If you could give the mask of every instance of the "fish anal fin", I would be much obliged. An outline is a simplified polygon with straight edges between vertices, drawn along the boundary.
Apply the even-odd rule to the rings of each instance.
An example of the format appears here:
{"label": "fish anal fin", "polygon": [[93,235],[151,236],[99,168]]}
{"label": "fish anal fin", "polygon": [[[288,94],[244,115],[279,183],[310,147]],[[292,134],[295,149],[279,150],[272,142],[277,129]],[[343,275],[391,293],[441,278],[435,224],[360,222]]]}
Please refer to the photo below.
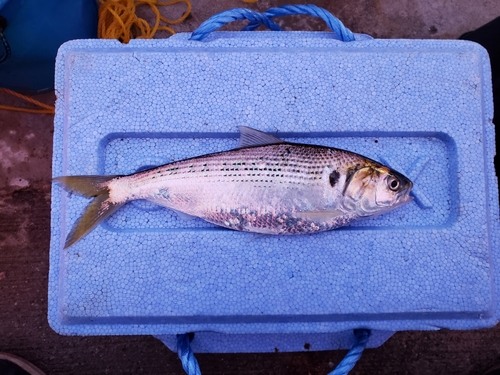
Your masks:
{"label": "fish anal fin", "polygon": [[238,148],[241,148],[255,146],[261,146],[273,144],[277,144],[286,143],[286,142],[279,138],[258,130],[245,126],[239,126],[240,136]]}
{"label": "fish anal fin", "polygon": [[172,209],[172,211],[174,211],[179,218],[180,219],[185,221],[189,221],[197,218],[196,216],[190,215],[181,211],[177,211],[179,210]]}

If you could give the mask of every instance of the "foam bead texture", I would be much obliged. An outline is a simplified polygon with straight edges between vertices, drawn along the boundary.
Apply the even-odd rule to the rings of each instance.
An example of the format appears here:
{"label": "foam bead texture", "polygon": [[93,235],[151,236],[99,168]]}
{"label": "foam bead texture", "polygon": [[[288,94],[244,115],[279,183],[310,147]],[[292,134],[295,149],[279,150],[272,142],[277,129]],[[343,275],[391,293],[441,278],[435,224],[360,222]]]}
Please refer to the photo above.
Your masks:
{"label": "foam bead texture", "polygon": [[332,333],[363,327],[384,331],[420,329],[470,329],[495,326],[499,317],[499,264],[498,187],[493,167],[494,135],[490,69],[486,51],[470,41],[366,40],[344,43],[333,39],[330,33],[284,32],[213,33],[203,42],[188,41],[189,34],[178,34],[166,40],[132,40],[128,45],[106,40],[78,40],[62,45],[56,61],[56,104],[53,175],[126,174],[184,158],[237,147],[239,124],[275,133],[287,140],[344,148],[385,163],[414,180],[415,201],[389,213],[331,232],[302,236],[261,236],[221,229],[200,220],[184,221],[168,210],[142,201],[130,202],[73,247],[63,251],[64,238],[89,201],[53,186],[48,320],[56,332],[71,335],[152,334],[157,336],[196,331],[249,334]]}

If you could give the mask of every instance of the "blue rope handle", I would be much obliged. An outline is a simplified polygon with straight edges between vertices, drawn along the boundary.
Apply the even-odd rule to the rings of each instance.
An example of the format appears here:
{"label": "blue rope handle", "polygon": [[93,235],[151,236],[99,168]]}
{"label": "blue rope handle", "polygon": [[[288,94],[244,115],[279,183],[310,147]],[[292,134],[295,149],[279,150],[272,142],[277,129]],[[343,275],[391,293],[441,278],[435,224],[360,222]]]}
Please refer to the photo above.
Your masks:
{"label": "blue rope handle", "polygon": [[205,21],[191,34],[190,40],[195,40],[200,41],[207,37],[211,32],[216,30],[225,24],[237,20],[248,20],[252,23],[256,23],[258,25],[263,24],[268,28],[275,31],[281,31],[281,28],[266,16],[261,13],[245,8],[235,8],[216,14]]}
{"label": "blue rope handle", "polygon": [[201,371],[198,363],[190,346],[190,342],[192,339],[189,334],[182,334],[177,336],[177,350],[180,361],[181,359],[182,366],[187,375],[201,375]]}
{"label": "blue rope handle", "polygon": [[[334,370],[327,375],[347,375],[352,369],[360,358],[366,346],[368,340],[371,334],[371,331],[367,329],[359,329],[354,330],[355,342],[352,348]],[[201,375],[201,371],[198,363],[190,346],[190,342],[193,337],[188,334],[184,334],[180,335],[177,335],[177,351],[183,367],[187,375]]]}
{"label": "blue rope handle", "polygon": [[354,333],[356,340],[352,348],[351,349],[333,371],[327,375],[347,375],[352,369],[360,358],[369,338],[371,334],[371,331],[367,329],[356,329]]}
{"label": "blue rope handle", "polygon": [[[354,41],[355,39],[354,34],[348,29],[347,29],[339,19],[326,10],[315,5],[311,4],[305,4],[301,5],[286,5],[269,9],[263,14],[270,18],[280,16],[303,14],[306,14],[318,17],[324,20],[330,29],[339,36],[342,41],[347,42]],[[243,30],[246,31],[251,31],[256,29],[260,24],[257,20],[249,23]]]}
{"label": "blue rope handle", "polygon": [[268,28],[275,31],[281,31],[281,28],[271,20],[272,17],[301,14],[306,14],[315,16],[323,19],[333,32],[338,35],[342,41],[349,42],[355,40],[354,34],[347,28],[343,24],[339,19],[326,10],[315,5],[309,4],[303,5],[287,5],[279,7],[271,8],[264,13],[261,13],[244,8],[236,8],[216,14],[201,24],[191,35],[190,40],[195,40],[200,41],[207,37],[211,32],[216,30],[226,23],[238,20],[247,19],[251,22],[241,31],[252,31],[262,24]]}

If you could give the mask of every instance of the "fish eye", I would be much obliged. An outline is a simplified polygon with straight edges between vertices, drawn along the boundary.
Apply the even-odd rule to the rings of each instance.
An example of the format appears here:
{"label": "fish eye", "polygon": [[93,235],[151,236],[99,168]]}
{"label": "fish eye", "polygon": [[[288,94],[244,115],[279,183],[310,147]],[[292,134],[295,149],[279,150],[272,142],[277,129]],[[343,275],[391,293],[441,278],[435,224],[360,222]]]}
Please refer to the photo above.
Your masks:
{"label": "fish eye", "polygon": [[387,184],[390,190],[395,191],[400,187],[400,182],[397,178],[393,176],[389,176],[387,180]]}

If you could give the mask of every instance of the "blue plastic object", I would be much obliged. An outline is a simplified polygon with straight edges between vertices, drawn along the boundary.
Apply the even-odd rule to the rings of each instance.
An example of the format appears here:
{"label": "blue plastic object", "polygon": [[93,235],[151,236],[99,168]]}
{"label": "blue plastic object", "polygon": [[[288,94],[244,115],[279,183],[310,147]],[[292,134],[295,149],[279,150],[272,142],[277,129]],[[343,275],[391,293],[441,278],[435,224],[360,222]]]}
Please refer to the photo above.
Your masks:
{"label": "blue plastic object", "polygon": [[67,0],[63,1],[51,0],[42,1],[32,0],[5,0],[0,2],[0,15],[8,22],[4,32],[0,32],[0,86],[22,92],[33,93],[54,89],[54,81],[55,59],[59,46],[65,42],[74,39],[97,38],[97,2],[90,0]]}
{"label": "blue plastic object", "polygon": [[332,39],[331,33],[242,32],[238,33],[213,33],[202,43],[187,40],[190,34],[178,34],[167,40],[133,41],[126,46],[114,41],[74,41],[61,47],[57,61],[56,84],[58,99],[56,105],[53,176],[84,174],[121,174],[191,156],[237,147],[237,125],[246,125],[271,132],[289,140],[345,148],[385,162],[415,181],[415,201],[393,212],[329,233],[299,237],[261,237],[216,228],[199,220],[183,221],[170,211],[142,202],[128,204],[74,247],[63,251],[64,238],[88,201],[53,187],[49,295],[49,322],[58,333],[75,335],[154,334],[175,350],[177,333],[208,331],[205,339],[197,333],[192,345],[194,351],[237,351],[245,345],[256,351],[272,351],[274,342],[283,343],[279,350],[304,350],[304,337],[310,338],[311,350],[351,347],[339,337],[360,326],[375,330],[367,345],[386,332],[413,329],[470,329],[494,326],[499,318],[499,242],[497,185],[493,169],[494,141],[490,74],[487,54],[477,44],[461,41],[368,40],[345,43]]}

